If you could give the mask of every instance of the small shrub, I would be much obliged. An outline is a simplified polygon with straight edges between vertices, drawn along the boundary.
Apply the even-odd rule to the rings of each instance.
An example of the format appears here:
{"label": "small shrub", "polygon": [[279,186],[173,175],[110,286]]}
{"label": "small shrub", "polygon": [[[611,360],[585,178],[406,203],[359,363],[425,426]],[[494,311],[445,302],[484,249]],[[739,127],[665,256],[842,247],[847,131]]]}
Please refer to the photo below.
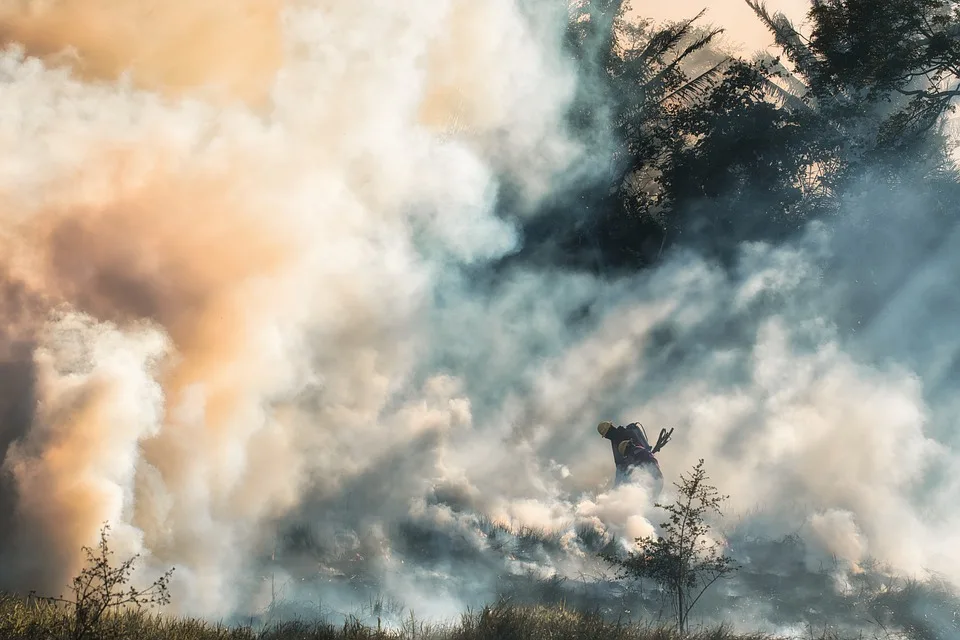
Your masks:
{"label": "small shrub", "polygon": [[113,553],[110,549],[108,539],[109,525],[105,523],[100,532],[100,539],[97,549],[82,547],[88,564],[73,580],[70,588],[72,593],[71,598],[39,596],[32,592],[31,597],[42,603],[67,606],[72,613],[68,623],[69,637],[73,640],[119,636],[117,625],[107,625],[108,618],[114,614],[114,622],[122,622],[115,615],[131,610],[139,611],[146,606],[169,604],[168,584],[174,569],[169,570],[143,591],[129,585],[134,563],[139,559],[139,553],[114,567],[111,562]]}
{"label": "small shrub", "polygon": [[674,483],[679,491],[679,499],[671,505],[655,504],[669,512],[668,521],[661,524],[663,534],[655,538],[651,536],[637,539],[637,550],[622,558],[606,554],[605,557],[621,569],[618,577],[649,578],[664,588],[673,606],[677,631],[686,633],[689,614],[705,591],[718,580],[732,575],[737,569],[732,560],[707,542],[710,528],[704,517],[710,512],[721,514],[719,505],[726,496],[720,496],[715,487],[708,484],[701,458],[689,476],[682,476],[681,484]]}

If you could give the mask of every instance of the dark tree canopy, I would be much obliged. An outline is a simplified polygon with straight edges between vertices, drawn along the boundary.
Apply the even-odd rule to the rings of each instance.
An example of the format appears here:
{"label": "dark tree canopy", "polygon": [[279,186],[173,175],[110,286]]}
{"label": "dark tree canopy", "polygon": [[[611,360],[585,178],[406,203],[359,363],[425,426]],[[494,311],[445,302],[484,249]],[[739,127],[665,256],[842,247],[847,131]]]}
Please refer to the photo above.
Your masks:
{"label": "dark tree canopy", "polygon": [[[770,14],[760,0],[744,0],[772,33],[781,56],[736,57],[717,49],[716,38],[723,30],[703,24],[703,12],[681,22],[656,25],[648,20],[628,21],[629,0],[581,0],[572,7],[566,46],[580,76],[579,91],[568,115],[569,127],[591,151],[575,179],[526,224],[524,249],[509,261],[608,272],[641,269],[654,264],[675,246],[693,246],[724,262],[744,240],[781,241],[802,230],[808,221],[837,212],[846,196],[866,178],[893,188],[902,184],[953,195],[958,180],[942,125],[960,93],[960,3],[955,0],[812,0],[808,14],[810,28],[803,34],[782,14]],[[947,199],[933,198],[948,216],[954,215]]]}

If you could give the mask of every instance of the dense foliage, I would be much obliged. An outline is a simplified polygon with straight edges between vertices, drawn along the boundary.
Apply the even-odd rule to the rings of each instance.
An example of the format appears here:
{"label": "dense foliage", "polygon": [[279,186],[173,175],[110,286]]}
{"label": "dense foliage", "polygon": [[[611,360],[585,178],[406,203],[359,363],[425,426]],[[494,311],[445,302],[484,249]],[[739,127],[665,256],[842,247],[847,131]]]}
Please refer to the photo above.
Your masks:
{"label": "dense foliage", "polygon": [[[931,195],[933,202],[946,203],[960,182],[949,156],[950,149],[943,124],[960,92],[960,9],[954,0],[814,0],[807,16],[809,24],[802,34],[783,14],[772,14],[757,0],[745,0],[771,32],[781,55],[733,56],[714,46],[720,30],[701,27],[702,13],[680,23],[657,26],[648,21],[628,21],[629,0],[581,0],[573,9],[566,44],[580,74],[580,91],[569,115],[571,128],[590,150],[588,168],[578,167],[574,189],[561,192],[525,227],[526,243],[519,260],[604,271],[642,268],[660,260],[671,246],[694,246],[723,259],[743,240],[782,241],[803,228],[805,222],[837,212],[845,198],[866,180],[879,189],[906,184]],[[953,216],[953,208],[943,203],[944,215]]]}

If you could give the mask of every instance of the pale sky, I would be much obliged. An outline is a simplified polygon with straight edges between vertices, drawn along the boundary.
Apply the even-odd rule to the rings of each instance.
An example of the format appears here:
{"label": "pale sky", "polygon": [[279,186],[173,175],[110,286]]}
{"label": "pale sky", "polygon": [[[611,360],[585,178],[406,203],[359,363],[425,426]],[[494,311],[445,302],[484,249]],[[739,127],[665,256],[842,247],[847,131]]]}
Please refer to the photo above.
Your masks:
{"label": "pale sky", "polygon": [[[772,38],[770,34],[744,0],[633,0],[632,7],[637,14],[658,20],[675,20],[691,18],[706,7],[707,11],[700,23],[725,28],[724,40],[739,49],[743,48],[746,54],[772,44]],[[803,24],[806,13],[810,6],[810,0],[767,0],[766,5],[771,14],[781,11],[799,26]]]}

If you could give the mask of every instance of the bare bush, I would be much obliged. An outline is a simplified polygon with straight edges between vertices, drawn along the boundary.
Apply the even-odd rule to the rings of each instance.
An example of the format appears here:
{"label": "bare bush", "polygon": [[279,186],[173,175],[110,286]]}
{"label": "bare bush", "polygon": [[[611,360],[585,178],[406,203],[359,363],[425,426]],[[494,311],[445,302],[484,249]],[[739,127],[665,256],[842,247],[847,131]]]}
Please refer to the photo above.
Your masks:
{"label": "bare bush", "polygon": [[115,566],[111,562],[113,554],[109,546],[109,524],[104,524],[100,532],[100,540],[97,548],[83,547],[87,564],[73,580],[70,587],[71,594],[70,598],[38,596],[33,591],[30,596],[41,602],[67,607],[72,614],[69,619],[69,637],[73,640],[101,639],[119,636],[108,622],[110,615],[133,609],[138,611],[145,607],[168,604],[170,600],[168,587],[173,568],[168,571],[146,588],[141,590],[129,584],[139,553]]}

